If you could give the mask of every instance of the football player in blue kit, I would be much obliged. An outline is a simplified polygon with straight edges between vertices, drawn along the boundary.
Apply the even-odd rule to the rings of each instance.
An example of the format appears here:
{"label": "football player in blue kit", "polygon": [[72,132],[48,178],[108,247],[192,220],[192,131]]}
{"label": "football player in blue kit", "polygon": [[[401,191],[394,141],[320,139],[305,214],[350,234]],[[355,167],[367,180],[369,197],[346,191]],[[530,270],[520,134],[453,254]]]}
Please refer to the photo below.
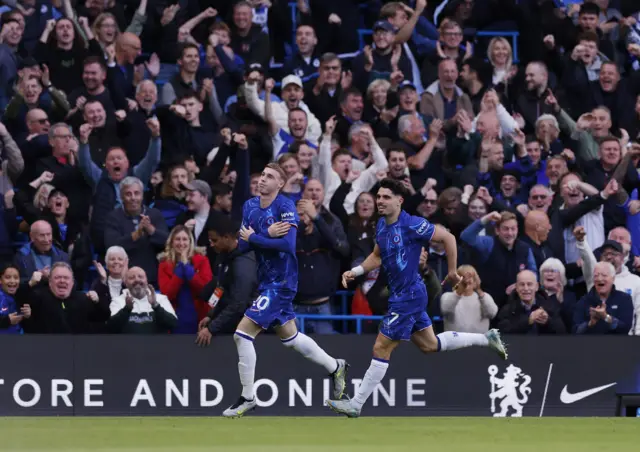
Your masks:
{"label": "football player in blue kit", "polygon": [[403,341],[411,340],[424,353],[447,351],[473,346],[491,347],[504,359],[508,357],[497,330],[491,330],[484,334],[447,331],[436,336],[433,331],[431,320],[426,312],[428,300],[426,288],[419,272],[419,260],[422,249],[431,241],[442,242],[446,251],[448,266],[447,280],[454,286],[462,279],[457,273],[457,250],[455,237],[443,228],[431,224],[424,218],[410,215],[402,210],[402,202],[408,195],[406,188],[398,180],[384,179],[377,194],[377,207],[381,218],[376,227],[376,244],[374,250],[361,265],[342,274],[344,287],[352,280],[381,266],[387,275],[390,294],[388,312],[382,321],[373,350],[373,359],[354,398],[349,400],[336,399],[327,401],[328,406],[335,412],[351,417],[358,417],[365,402],[386,373],[392,351]]}
{"label": "football player in blue kit", "polygon": [[296,255],[296,234],[299,221],[296,207],[292,201],[279,193],[286,181],[285,173],[277,163],[269,163],[260,176],[258,187],[260,195],[245,202],[243,209],[243,219],[238,245],[241,251],[253,250],[256,256],[258,271],[259,295],[238,325],[234,335],[239,357],[238,370],[243,392],[237,401],[222,413],[226,417],[239,417],[256,407],[254,387],[256,356],[253,342],[259,333],[273,326],[284,345],[301,353],[304,357],[325,368],[333,379],[333,397],[340,398],[344,392],[348,365],[344,360],[331,357],[312,339],[297,330],[292,303],[297,291],[298,279],[298,267]]}

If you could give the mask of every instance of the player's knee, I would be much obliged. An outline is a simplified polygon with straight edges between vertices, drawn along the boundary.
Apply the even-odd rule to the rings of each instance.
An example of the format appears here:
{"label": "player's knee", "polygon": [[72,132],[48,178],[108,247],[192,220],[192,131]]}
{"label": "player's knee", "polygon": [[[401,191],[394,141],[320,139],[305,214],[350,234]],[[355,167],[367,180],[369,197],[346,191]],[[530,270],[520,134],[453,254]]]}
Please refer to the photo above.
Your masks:
{"label": "player's knee", "polygon": [[288,338],[281,339],[281,343],[286,347],[291,348],[295,347],[299,333],[297,331],[294,335]]}
{"label": "player's knee", "polygon": [[373,352],[373,356],[380,359],[389,360],[391,352],[390,351],[387,347],[379,342],[374,343]]}
{"label": "player's knee", "polygon": [[253,342],[254,338],[250,335],[246,333],[239,330],[236,330],[234,336],[233,336],[235,344],[238,345],[244,341],[249,341]]}
{"label": "player's knee", "polygon": [[426,354],[430,353],[434,353],[438,351],[438,346],[437,341],[433,342],[434,341],[425,341],[421,343],[420,342],[419,348],[422,352]]}

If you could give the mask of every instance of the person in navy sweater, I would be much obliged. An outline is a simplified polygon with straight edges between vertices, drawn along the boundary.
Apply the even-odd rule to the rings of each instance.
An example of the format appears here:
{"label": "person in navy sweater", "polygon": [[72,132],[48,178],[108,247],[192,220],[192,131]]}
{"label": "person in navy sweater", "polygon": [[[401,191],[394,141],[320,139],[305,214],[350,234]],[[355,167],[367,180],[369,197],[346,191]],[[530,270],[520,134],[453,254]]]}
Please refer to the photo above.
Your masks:
{"label": "person in navy sweater", "polygon": [[598,262],[594,269],[594,287],[584,296],[580,300],[574,311],[574,333],[579,334],[628,334],[632,326],[634,311],[633,302],[629,294],[616,290],[614,283],[616,271],[613,265],[607,262]]}
{"label": "person in navy sweater", "polygon": [[18,313],[17,304],[14,298],[18,290],[20,283],[20,273],[18,268],[12,264],[4,267],[0,273],[0,334],[22,334],[22,327],[20,323],[31,316],[31,309],[29,305],[25,303],[20,309]]}
{"label": "person in navy sweater", "polygon": [[[526,269],[536,274],[537,268],[533,254],[529,246],[517,238],[518,234],[518,223],[515,215],[510,212],[491,212],[467,227],[461,234],[460,238],[477,251],[477,259],[481,261],[474,266],[481,270],[481,277],[487,292],[491,294],[499,307],[503,306],[515,288],[517,274]],[[495,222],[496,237],[478,235],[489,222]]]}

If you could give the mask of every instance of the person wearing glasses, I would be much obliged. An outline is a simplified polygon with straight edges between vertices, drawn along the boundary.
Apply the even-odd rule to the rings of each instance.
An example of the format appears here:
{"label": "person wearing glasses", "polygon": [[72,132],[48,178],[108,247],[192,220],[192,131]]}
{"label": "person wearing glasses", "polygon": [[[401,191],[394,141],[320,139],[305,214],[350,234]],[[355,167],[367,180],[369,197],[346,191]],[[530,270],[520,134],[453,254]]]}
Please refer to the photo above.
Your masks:
{"label": "person wearing glasses", "polygon": [[83,221],[87,219],[91,201],[91,190],[77,164],[78,156],[77,157],[78,142],[74,136],[70,126],[65,123],[56,123],[49,129],[49,141],[52,151],[50,155],[39,159],[35,165],[36,169],[35,177],[39,177],[43,172],[47,171],[53,174],[53,179],[49,182],[68,196],[70,205],[69,216],[79,221]]}

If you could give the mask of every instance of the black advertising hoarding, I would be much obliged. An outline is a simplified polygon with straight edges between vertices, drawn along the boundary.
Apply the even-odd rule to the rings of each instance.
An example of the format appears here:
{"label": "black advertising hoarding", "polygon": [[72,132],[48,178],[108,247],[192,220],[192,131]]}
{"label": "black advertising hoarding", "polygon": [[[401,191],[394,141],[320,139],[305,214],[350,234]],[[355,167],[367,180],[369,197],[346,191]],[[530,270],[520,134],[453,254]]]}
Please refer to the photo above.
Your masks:
{"label": "black advertising hoarding", "polygon": [[[0,336],[1,349],[9,352],[0,371],[0,416],[29,415],[174,415],[218,415],[237,398],[240,392],[235,345],[230,337],[215,338],[209,348],[198,348],[191,337],[167,336]],[[640,392],[640,342],[634,337],[568,337],[508,337],[510,360],[506,362],[500,360],[488,350],[477,348],[424,356],[410,343],[404,344],[395,351],[386,377],[364,407],[363,416],[419,416],[611,416],[615,414],[617,392]],[[293,351],[282,346],[277,338],[264,336],[256,340],[257,360],[256,383],[259,405],[254,415],[333,415],[322,403],[330,394],[330,384],[322,370]],[[347,359],[351,363],[348,391],[352,396],[370,361],[374,336],[318,336],[317,340],[330,354]]]}

